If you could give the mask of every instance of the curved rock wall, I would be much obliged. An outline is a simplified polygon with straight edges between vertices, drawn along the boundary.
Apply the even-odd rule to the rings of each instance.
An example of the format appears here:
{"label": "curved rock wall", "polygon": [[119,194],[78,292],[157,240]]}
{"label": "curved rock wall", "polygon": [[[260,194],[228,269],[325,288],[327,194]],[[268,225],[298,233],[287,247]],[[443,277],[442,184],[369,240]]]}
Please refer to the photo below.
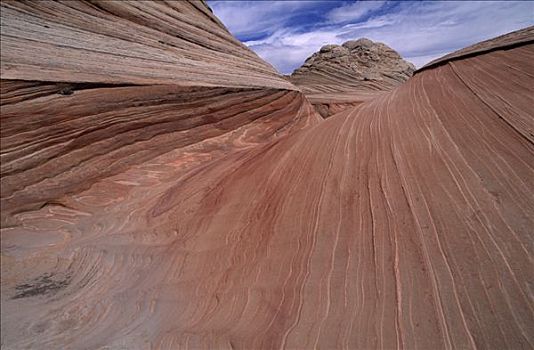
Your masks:
{"label": "curved rock wall", "polygon": [[231,35],[203,1],[166,1],[68,1],[58,2],[48,1],[26,2],[2,1],[1,79],[84,83],[133,84],[141,85],[168,84],[185,86],[267,87],[290,89],[295,88],[277,75],[275,70]]}
{"label": "curved rock wall", "polygon": [[278,75],[274,69],[230,35],[204,2],[69,2],[44,1],[35,3],[7,1],[2,3],[1,98],[2,126],[1,131],[2,221],[12,223],[8,213],[41,206],[64,195],[86,189],[99,180],[169,151],[237,130],[242,133],[253,122],[261,120],[266,126],[258,135],[256,142],[264,141],[278,129],[295,129],[319,121],[297,89]]}
{"label": "curved rock wall", "polygon": [[[21,208],[40,197],[52,197],[37,208],[7,212],[12,224],[1,229],[2,343],[6,348],[219,349],[325,348],[372,349],[530,348],[534,343],[534,306],[529,282],[534,280],[532,233],[534,218],[533,72],[534,45],[527,44],[456,60],[422,71],[402,85],[320,122],[298,90],[187,87],[172,84],[116,87],[5,80],[2,84],[2,165],[10,176],[2,177],[8,208]],[[170,3],[181,11],[194,8],[181,2]],[[153,3],[137,2],[127,6],[148,6],[147,14]],[[212,18],[204,6],[197,15]],[[79,184],[94,176],[89,187]],[[279,77],[273,74],[264,77],[275,82]]]}

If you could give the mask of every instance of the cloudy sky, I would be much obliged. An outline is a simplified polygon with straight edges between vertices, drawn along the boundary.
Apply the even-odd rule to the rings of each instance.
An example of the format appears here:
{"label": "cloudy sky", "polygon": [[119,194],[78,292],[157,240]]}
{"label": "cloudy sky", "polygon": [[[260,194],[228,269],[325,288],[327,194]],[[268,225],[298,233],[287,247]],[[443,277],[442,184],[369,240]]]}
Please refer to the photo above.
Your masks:
{"label": "cloudy sky", "polygon": [[419,67],[432,60],[450,52],[474,43],[534,24],[534,1],[429,1],[425,2],[407,1],[221,1],[208,0],[209,4],[215,13],[235,36],[284,74],[290,73],[304,62],[306,58],[325,44],[340,44],[348,40],[364,37],[385,43],[396,50],[405,58]]}

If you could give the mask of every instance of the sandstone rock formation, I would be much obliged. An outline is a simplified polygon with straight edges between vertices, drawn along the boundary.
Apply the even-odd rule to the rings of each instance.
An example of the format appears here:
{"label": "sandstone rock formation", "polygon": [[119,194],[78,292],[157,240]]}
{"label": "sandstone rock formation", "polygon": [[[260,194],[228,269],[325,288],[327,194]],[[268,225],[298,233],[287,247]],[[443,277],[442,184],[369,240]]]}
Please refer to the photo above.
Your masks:
{"label": "sandstone rock formation", "polygon": [[383,43],[374,42],[365,38],[348,41],[341,45],[326,45],[307,59],[303,65],[291,74],[290,81],[302,89],[322,116],[326,117],[367,100],[377,92],[390,90],[394,87],[402,83],[412,76],[415,68],[412,64],[402,59],[398,53]]}
{"label": "sandstone rock formation", "polygon": [[425,69],[398,87],[322,121],[299,91],[229,35],[204,2],[38,2],[33,5],[5,0],[2,4],[1,158],[2,162],[1,298],[1,345],[7,349],[190,349],[301,349],[316,348],[373,349],[530,348],[534,343],[533,262],[534,192],[533,90],[534,45],[528,40],[447,61]]}
{"label": "sandstone rock formation", "polygon": [[[8,213],[24,209],[37,208],[62,195],[88,188],[97,181],[172,150],[232,132],[236,147],[269,139],[274,134],[280,135],[318,120],[296,88],[278,75],[275,70],[232,36],[202,2],[148,2],[140,5],[135,2],[68,2],[56,3],[49,1],[30,3],[8,1],[2,3],[1,83],[2,103],[1,155],[2,223],[11,223]],[[251,133],[248,128],[258,129],[262,129]]]}

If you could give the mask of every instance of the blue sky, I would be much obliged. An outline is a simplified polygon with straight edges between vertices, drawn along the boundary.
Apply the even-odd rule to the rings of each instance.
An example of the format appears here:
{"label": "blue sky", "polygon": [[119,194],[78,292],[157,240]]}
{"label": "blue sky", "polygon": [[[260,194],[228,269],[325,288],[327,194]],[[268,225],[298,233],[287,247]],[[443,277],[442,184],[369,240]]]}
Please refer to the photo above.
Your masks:
{"label": "blue sky", "polygon": [[326,44],[340,44],[348,40],[364,37],[385,43],[396,50],[405,58],[419,67],[432,60],[465,46],[534,24],[534,2],[528,1],[381,1],[220,1],[210,0],[208,3],[215,13],[234,35],[276,68],[280,73],[288,74],[298,67],[314,52]]}

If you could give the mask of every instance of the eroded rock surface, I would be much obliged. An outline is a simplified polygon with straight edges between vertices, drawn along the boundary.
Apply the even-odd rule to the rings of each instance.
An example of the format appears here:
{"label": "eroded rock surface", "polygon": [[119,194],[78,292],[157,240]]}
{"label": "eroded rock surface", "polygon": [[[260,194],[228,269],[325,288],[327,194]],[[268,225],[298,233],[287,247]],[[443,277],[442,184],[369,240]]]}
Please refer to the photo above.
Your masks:
{"label": "eroded rock surface", "polygon": [[300,87],[305,93],[326,92],[343,92],[353,90],[388,90],[400,84],[413,75],[415,68],[412,64],[402,59],[398,53],[383,43],[374,42],[365,38],[348,41],[341,45],[326,45],[307,59],[303,65],[291,74],[290,79],[294,84]]}
{"label": "eroded rock surface", "polygon": [[[534,345],[534,306],[530,284],[534,280],[532,232],[534,225],[534,158],[533,127],[534,45],[527,42],[453,60],[424,70],[390,92],[384,92],[323,121],[299,91],[229,35],[204,3],[168,2],[23,3],[4,1],[2,5],[2,116],[1,344],[7,349],[279,349],[454,349],[467,348],[524,349]],[[125,44],[129,55],[147,54],[138,60],[111,58]],[[30,40],[38,23],[53,32]],[[99,63],[79,64],[100,48]],[[160,47],[158,41],[173,41],[176,48]],[[196,44],[178,38],[196,33]],[[144,61],[157,52],[158,65]]]}
{"label": "eroded rock surface", "polygon": [[[50,200],[88,188],[98,181],[172,150],[195,144],[214,137],[235,133],[236,145],[260,142],[302,127],[318,120],[303,97],[294,86],[278,75],[275,70],[228,33],[204,2],[148,2],[144,3],[111,1],[58,3],[47,1],[33,3],[2,1],[1,95],[2,129],[1,150],[2,221],[5,225],[14,223],[11,213],[45,205]],[[251,133],[247,129],[259,125],[264,128]]]}
{"label": "eroded rock surface", "polygon": [[326,45],[307,59],[303,65],[292,73],[289,80],[302,89],[321,115],[326,117],[367,100],[378,92],[388,91],[402,83],[412,76],[415,68],[412,64],[406,61],[395,51],[383,43],[374,42],[365,38],[348,41],[341,45]]}

